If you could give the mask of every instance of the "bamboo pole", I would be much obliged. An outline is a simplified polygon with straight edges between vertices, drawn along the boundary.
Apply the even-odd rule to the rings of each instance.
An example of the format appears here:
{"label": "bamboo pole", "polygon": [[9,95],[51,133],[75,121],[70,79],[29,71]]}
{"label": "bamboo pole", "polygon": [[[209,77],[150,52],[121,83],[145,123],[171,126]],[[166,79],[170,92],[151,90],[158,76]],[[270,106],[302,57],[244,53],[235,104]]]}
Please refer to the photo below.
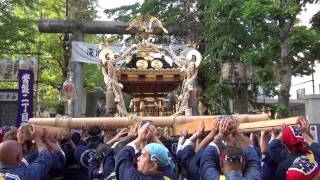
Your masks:
{"label": "bamboo pole", "polygon": [[[129,125],[133,125],[138,122],[145,121],[151,121],[155,126],[160,127],[182,125],[187,125],[191,124],[193,126],[200,121],[212,122],[217,119],[224,117],[226,117],[222,115],[216,116],[174,116],[152,117],[141,117],[137,116],[121,117],[105,117],[73,118],[69,117],[49,118],[33,118],[29,119],[29,123],[35,125],[57,127],[67,127],[73,129],[81,128],[85,128],[93,126],[108,127],[114,127],[119,128],[128,127]],[[267,120],[268,118],[267,114],[251,115],[244,114],[240,115],[233,115],[232,118],[237,119],[241,123],[259,121]]]}

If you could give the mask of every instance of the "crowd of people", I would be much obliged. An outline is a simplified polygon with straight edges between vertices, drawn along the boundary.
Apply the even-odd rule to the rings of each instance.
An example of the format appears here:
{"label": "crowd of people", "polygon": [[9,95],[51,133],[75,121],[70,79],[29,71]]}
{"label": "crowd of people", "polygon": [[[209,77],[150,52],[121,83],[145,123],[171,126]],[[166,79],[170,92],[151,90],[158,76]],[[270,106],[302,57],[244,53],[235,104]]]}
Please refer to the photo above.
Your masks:
{"label": "crowd of people", "polygon": [[226,118],[214,121],[211,132],[205,132],[204,122],[200,123],[198,130],[194,134],[189,134],[187,129],[182,130],[180,137],[169,139],[159,138],[158,129],[151,122],[144,122],[136,126],[119,130],[112,128],[91,127],[77,131],[73,131],[68,135],[52,135],[45,133],[41,135],[36,131],[34,126],[29,126],[30,138],[26,136],[25,129],[6,126],[0,129],[0,179],[10,180],[65,179],[85,180],[89,179],[106,180],[116,179],[123,180],[137,179],[142,180],[169,179],[174,180],[178,179],[203,180],[242,180],[320,180],[320,171],[319,167],[320,157],[320,144],[315,142],[309,130],[309,122],[301,117],[297,126],[288,126],[284,124],[281,128],[268,131],[263,131],[246,134],[238,129],[239,123],[233,119]]}

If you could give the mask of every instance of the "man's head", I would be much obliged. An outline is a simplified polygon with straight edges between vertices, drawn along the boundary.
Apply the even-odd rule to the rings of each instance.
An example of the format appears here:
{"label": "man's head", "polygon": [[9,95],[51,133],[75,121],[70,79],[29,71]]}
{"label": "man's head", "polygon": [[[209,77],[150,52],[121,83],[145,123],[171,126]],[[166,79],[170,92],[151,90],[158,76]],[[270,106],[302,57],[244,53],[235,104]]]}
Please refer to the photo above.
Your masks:
{"label": "man's head", "polygon": [[3,127],[2,127],[0,131],[1,131],[3,135],[2,140],[2,141],[11,140],[17,140],[17,128],[14,126],[5,126]]}
{"label": "man's head", "polygon": [[282,131],[282,141],[290,151],[290,152],[295,153],[306,153],[307,150],[304,147],[304,139],[302,135],[302,133],[298,128],[293,126],[288,126],[290,127],[285,127]]}
{"label": "man's head", "polygon": [[90,142],[95,142],[99,140],[100,138],[101,132],[102,132],[100,127],[96,126],[92,126],[94,127],[89,127],[87,131],[87,136],[86,140]]}
{"label": "man's head", "polygon": [[289,167],[286,173],[286,179],[289,180],[318,180],[320,177],[320,168],[318,164],[314,159],[314,157],[310,160],[308,156],[301,156],[297,158],[296,158],[294,162],[292,163],[291,167]]}
{"label": "man's head", "polygon": [[113,151],[114,156],[115,156],[119,153],[121,149],[127,145],[127,144],[133,140],[129,139],[126,139],[124,140],[118,141],[118,142],[114,144]]}
{"label": "man's head", "polygon": [[0,165],[2,166],[11,165],[16,166],[20,165],[21,160],[23,155],[21,146],[17,141],[13,140],[8,140],[1,143],[0,144]]}
{"label": "man's head", "polygon": [[97,147],[96,152],[96,156],[97,160],[101,162],[106,156],[109,151],[111,151],[111,145],[109,144],[103,144],[105,143],[101,144]]}
{"label": "man's head", "polygon": [[220,161],[221,169],[224,175],[225,175],[230,171],[238,171],[243,172],[243,171],[245,167],[245,163],[243,151],[239,148],[234,146],[229,146],[221,152],[220,157]]}
{"label": "man's head", "polygon": [[17,128],[13,126],[11,126],[11,128],[10,132],[6,133],[4,137],[4,140],[17,140]]}
{"label": "man's head", "polygon": [[165,169],[170,163],[170,159],[168,155],[168,152],[164,145],[155,143],[151,143],[147,145],[146,145],[142,151],[141,155],[139,156],[138,161],[137,167],[138,171],[145,175],[154,175],[162,173]]}

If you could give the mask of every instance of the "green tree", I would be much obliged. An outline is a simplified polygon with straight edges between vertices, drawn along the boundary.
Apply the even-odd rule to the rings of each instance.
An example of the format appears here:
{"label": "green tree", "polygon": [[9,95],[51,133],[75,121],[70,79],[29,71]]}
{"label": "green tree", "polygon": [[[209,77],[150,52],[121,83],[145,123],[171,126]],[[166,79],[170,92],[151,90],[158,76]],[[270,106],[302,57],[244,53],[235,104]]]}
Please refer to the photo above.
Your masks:
{"label": "green tree", "polygon": [[206,99],[209,101],[209,109],[214,113],[230,113],[229,104],[229,99],[236,99],[235,111],[239,113],[247,113],[248,109],[248,84],[228,84],[220,80],[222,64],[225,63],[249,63],[243,57],[246,53],[252,47],[254,43],[259,43],[260,40],[254,35],[250,33],[246,27],[246,23],[241,16],[242,11],[243,1],[239,0],[239,1],[226,0],[224,1],[212,0],[206,3],[204,13],[205,31],[204,35],[205,47],[205,59],[202,64],[201,69],[204,81]]}
{"label": "green tree", "polygon": [[[73,10],[70,16],[81,17],[84,19],[90,17],[91,19],[95,17],[95,13],[96,1],[88,1],[82,0],[81,2],[68,0],[64,1],[58,0],[18,0],[9,0],[0,3],[1,10],[0,23],[0,38],[1,42],[0,47],[1,57],[9,57],[15,59],[20,56],[10,54],[9,51],[13,53],[40,53],[38,81],[39,87],[37,88],[38,102],[43,104],[47,107],[55,107],[60,103],[59,98],[61,86],[63,82],[67,77],[67,73],[69,58],[66,59],[64,55],[69,55],[69,51],[65,53],[64,45],[70,43],[68,38],[71,34],[50,34],[40,33],[37,28],[38,24],[38,20],[42,18],[47,19],[67,19],[70,17],[66,17],[66,9],[69,11]],[[0,88],[18,88],[17,83],[9,83],[5,82],[0,84]],[[95,76],[90,75],[87,81],[91,82],[94,80],[98,81]],[[80,11],[75,10],[80,6],[85,6],[86,10]],[[94,40],[96,36],[89,36],[87,39]],[[89,71],[94,71],[92,69],[97,69],[97,67],[89,67]],[[92,87],[94,85],[87,83]],[[90,3],[84,5],[83,3]]]}
{"label": "green tree", "polygon": [[109,18],[113,16],[115,20],[125,21],[126,22],[131,20],[135,17],[139,15],[149,15],[157,17],[161,21],[166,25],[164,26],[177,25],[175,26],[188,31],[188,36],[174,35],[170,37],[157,37],[158,42],[167,43],[172,39],[177,42],[187,42],[196,41],[200,40],[203,28],[203,24],[201,14],[201,9],[203,8],[203,4],[201,0],[187,0],[183,1],[175,0],[164,0],[160,1],[156,0],[145,0],[142,4],[136,3],[131,5],[127,5],[112,9],[108,9],[104,10],[104,11]]}
{"label": "green tree", "polygon": [[30,50],[32,45],[35,41],[33,38],[36,33],[36,29],[33,25],[34,20],[28,16],[23,16],[24,14],[28,14],[36,9],[37,0],[4,0],[6,1],[1,1],[0,6],[0,37],[1,41],[0,46],[1,54],[6,54],[8,51],[15,52]]}
{"label": "green tree", "polygon": [[312,69],[312,65],[319,56],[319,34],[317,34],[312,30],[305,27],[298,26],[297,14],[300,13],[307,3],[314,3],[318,2],[314,0],[286,1],[279,0],[275,1],[249,0],[244,3],[243,10],[243,17],[249,24],[249,28],[254,29],[255,31],[267,34],[267,41],[260,45],[261,49],[258,53],[271,53],[272,56],[270,57],[269,62],[277,65],[280,79],[279,83],[278,100],[278,108],[280,111],[280,117],[285,117],[289,116],[288,108],[290,95],[289,95],[291,84],[291,79],[293,75],[307,75],[311,73]]}

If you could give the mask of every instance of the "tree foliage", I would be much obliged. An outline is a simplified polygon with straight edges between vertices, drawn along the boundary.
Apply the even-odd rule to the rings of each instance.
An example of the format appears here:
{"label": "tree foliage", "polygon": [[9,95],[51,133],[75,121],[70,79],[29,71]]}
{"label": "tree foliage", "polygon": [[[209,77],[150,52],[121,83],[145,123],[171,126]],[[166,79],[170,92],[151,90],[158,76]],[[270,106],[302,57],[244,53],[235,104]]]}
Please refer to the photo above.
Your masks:
{"label": "tree foliage", "polygon": [[[230,0],[222,1],[215,0],[207,2],[205,11],[204,12],[205,31],[204,35],[205,47],[205,59],[202,64],[201,69],[204,80],[205,95],[212,113],[230,113],[229,104],[229,99],[235,99],[238,91],[241,86],[240,84],[227,84],[220,81],[222,64],[227,62],[229,63],[246,62],[246,59],[242,58],[244,56],[251,56],[246,52],[251,48],[253,43],[257,43],[253,37],[254,35],[249,32],[242,17],[241,16],[243,1],[234,1]],[[250,55],[254,57],[254,54]],[[211,102],[217,102],[215,103],[209,103]]]}
{"label": "tree foliage", "polygon": [[189,37],[184,37],[174,36],[170,38],[158,37],[158,40],[166,40],[169,44],[168,39],[176,41],[185,41],[188,39],[192,41],[198,40],[202,32],[199,32],[199,29],[202,29],[202,22],[201,15],[202,1],[198,0],[187,0],[183,1],[173,0],[164,0],[160,1],[156,0],[145,0],[142,4],[136,3],[131,5],[127,5],[112,9],[107,9],[104,11],[109,18],[114,17],[113,19],[127,22],[131,20],[135,17],[139,15],[149,15],[157,17],[161,21],[167,26],[174,24],[180,26],[181,28],[189,30]]}
{"label": "tree foliage", "polygon": [[[9,0],[1,2],[0,31],[0,38],[1,42],[6,42],[0,44],[1,57],[15,59],[20,56],[27,58],[27,53],[36,53],[35,56],[39,55],[39,68],[37,94],[37,102],[43,104],[48,108],[51,107],[55,108],[60,104],[59,99],[61,86],[66,78],[68,63],[69,59],[64,59],[64,50],[63,45],[69,42],[70,39],[65,39],[65,34],[52,34],[40,33],[37,28],[39,19],[67,19],[71,17],[78,17],[78,19],[93,19],[96,15],[95,6],[96,8],[96,0],[82,0],[81,2],[72,0],[61,1],[61,0]],[[91,87],[95,86],[94,82],[98,82],[97,76],[99,75],[96,71],[97,67],[89,66],[84,72],[94,72],[95,76],[91,73],[89,75],[85,84]],[[12,83],[2,82],[0,88],[17,88],[17,83]],[[96,36],[88,36],[88,39],[92,41],[96,39]],[[66,6],[71,13],[66,18]],[[81,6],[82,11],[79,10],[79,6]]]}
{"label": "tree foliage", "polygon": [[[278,109],[284,116],[288,116],[288,101],[292,75],[309,75],[312,71],[311,66],[317,58],[319,53],[319,35],[312,30],[297,25],[298,20],[297,15],[307,3],[313,3],[316,1],[265,1],[261,0],[237,1],[226,0],[226,1],[211,0],[208,3],[205,13],[205,20],[206,24],[205,28],[206,50],[207,58],[203,65],[203,69],[207,79],[206,81],[208,89],[209,99],[214,98],[218,100],[218,91],[224,92],[223,88],[212,88],[217,86],[225,87],[227,85],[219,83],[221,63],[228,62],[241,62],[259,67],[257,74],[257,81],[269,95],[278,95],[280,104]],[[275,87],[280,87],[280,91],[275,91]],[[214,96],[210,96],[211,91],[215,91]]]}
{"label": "tree foliage", "polygon": [[[6,1],[1,1],[0,6],[0,40],[1,38],[0,48],[2,55],[6,51],[10,51],[14,50],[17,51],[22,50],[22,51],[26,50],[30,50],[33,43],[35,43],[34,36],[36,34],[36,30],[32,23],[33,23],[34,19],[33,19],[28,16],[24,16],[24,14],[28,14],[36,9],[37,1],[27,0],[4,0]],[[17,43],[19,45],[17,48]]]}
{"label": "tree foliage", "polygon": [[299,21],[296,16],[300,13],[307,3],[315,3],[318,1],[312,0],[290,1],[283,1],[279,0],[275,1],[271,1],[249,0],[244,3],[243,8],[243,16],[248,23],[250,28],[254,29],[258,32],[266,33],[268,38],[260,45],[261,51],[258,52],[269,54],[269,52],[271,56],[267,62],[275,64],[278,70],[280,79],[279,78],[278,105],[282,107],[280,113],[280,117],[286,117],[290,114],[288,108],[290,95],[289,95],[291,84],[291,77],[294,75],[309,75],[312,71],[312,66],[314,62],[319,56],[319,34],[315,33],[312,29],[297,25]]}

